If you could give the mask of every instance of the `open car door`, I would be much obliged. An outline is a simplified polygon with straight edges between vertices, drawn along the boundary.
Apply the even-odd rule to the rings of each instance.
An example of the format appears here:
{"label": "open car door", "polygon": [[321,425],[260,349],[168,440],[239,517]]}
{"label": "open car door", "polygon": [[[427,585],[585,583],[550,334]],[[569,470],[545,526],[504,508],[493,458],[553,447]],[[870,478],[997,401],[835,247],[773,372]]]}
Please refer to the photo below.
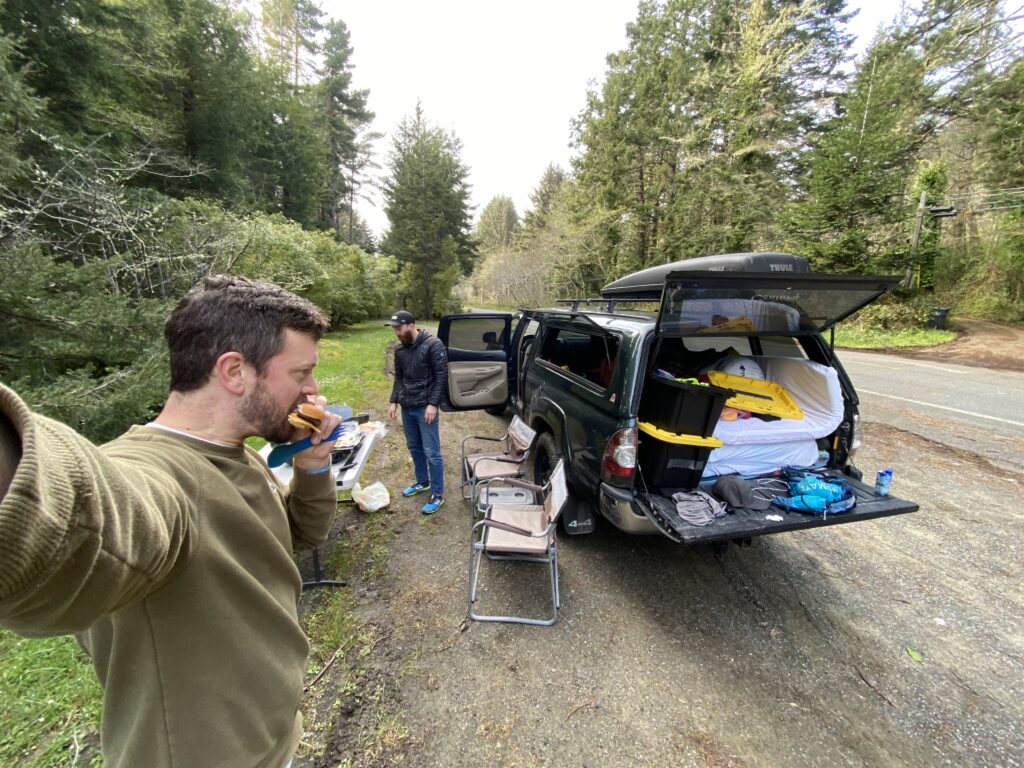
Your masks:
{"label": "open car door", "polygon": [[510,347],[512,316],[507,313],[474,313],[462,315],[447,315],[440,318],[437,335],[448,350],[448,403],[444,404],[443,410],[460,411],[482,409],[501,409],[507,404],[510,390]]}

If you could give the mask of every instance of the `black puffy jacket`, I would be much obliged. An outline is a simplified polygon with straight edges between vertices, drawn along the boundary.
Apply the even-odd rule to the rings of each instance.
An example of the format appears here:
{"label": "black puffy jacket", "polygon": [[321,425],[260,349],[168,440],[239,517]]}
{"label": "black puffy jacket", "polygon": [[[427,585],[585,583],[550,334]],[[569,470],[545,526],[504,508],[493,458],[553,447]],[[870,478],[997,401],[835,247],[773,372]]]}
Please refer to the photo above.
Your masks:
{"label": "black puffy jacket", "polygon": [[398,345],[394,354],[395,366],[395,379],[390,401],[405,407],[416,407],[430,405],[440,406],[445,397],[447,384],[447,352],[443,343],[422,328],[411,346]]}

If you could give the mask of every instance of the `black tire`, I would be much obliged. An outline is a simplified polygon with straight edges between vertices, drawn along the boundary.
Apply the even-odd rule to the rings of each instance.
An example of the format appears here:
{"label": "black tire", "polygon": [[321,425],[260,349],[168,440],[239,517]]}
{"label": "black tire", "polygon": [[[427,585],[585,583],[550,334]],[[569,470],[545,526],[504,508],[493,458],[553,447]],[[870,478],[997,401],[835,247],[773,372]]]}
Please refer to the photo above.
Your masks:
{"label": "black tire", "polygon": [[[562,457],[562,453],[553,436],[550,432],[543,432],[538,436],[533,455],[533,482],[537,485],[545,485],[554,467]],[[568,535],[577,533],[566,528],[566,517],[564,513],[560,518],[558,524],[560,532]],[[570,495],[567,504],[584,504],[585,502]],[[593,514],[593,518],[596,522],[597,516]]]}
{"label": "black tire", "polygon": [[546,483],[551,471],[562,457],[562,453],[553,436],[550,432],[542,432],[538,436],[533,456],[533,482],[538,485]]}

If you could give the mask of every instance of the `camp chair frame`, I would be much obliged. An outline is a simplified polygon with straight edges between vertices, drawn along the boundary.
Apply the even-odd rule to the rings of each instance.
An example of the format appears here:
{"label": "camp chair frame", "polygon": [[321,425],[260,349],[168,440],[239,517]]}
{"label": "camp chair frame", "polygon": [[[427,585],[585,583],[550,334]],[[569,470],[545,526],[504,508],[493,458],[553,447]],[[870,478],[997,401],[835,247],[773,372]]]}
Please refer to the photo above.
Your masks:
{"label": "camp chair frame", "polygon": [[[463,499],[476,501],[477,485],[481,480],[500,477],[521,477],[525,475],[526,463],[536,439],[536,432],[525,423],[519,416],[514,416],[505,434],[500,437],[469,435],[463,438],[461,445],[461,470],[462,476],[461,489]],[[467,443],[472,440],[502,443],[503,452],[467,454]],[[484,467],[479,471],[481,463]]]}
{"label": "camp chair frame", "polygon": [[[478,508],[483,517],[473,525],[470,543],[468,603],[468,616],[475,621],[504,622],[548,626],[555,624],[561,605],[557,554],[556,531],[558,518],[568,498],[564,461],[560,460],[553,470],[547,483],[542,487],[513,478],[495,478],[488,482],[503,482],[530,490],[543,498],[543,505],[489,503],[481,502]],[[549,566],[552,610],[550,618],[481,614],[474,611],[480,579],[481,566],[484,556],[493,560],[517,560],[525,562],[545,563]],[[535,523],[531,525],[525,522],[532,519]]]}

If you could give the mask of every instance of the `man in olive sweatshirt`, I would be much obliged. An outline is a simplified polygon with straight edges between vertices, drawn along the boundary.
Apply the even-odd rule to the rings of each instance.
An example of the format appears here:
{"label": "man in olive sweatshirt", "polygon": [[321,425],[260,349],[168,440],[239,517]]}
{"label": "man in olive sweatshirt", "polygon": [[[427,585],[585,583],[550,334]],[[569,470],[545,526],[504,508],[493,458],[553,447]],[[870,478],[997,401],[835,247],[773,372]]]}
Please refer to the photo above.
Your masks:
{"label": "man in olive sweatshirt", "polygon": [[287,415],[301,401],[323,405],[314,376],[318,341],[328,324],[317,307],[277,286],[237,277],[208,277],[186,295],[168,317],[164,332],[170,350],[171,392],[158,418],[98,448],[61,423],[31,412],[14,392],[0,385],[0,624],[24,635],[75,633],[91,657],[104,692],[101,734],[105,768],[282,768],[289,763],[303,731],[299,708],[308,643],[296,616],[302,580],[291,555],[294,550],[313,547],[325,540],[336,506],[336,490],[329,468],[332,443],[325,440],[340,420],[332,414],[312,437],[313,446],[294,456],[295,473],[289,489],[280,485],[260,457],[242,442],[251,435],[282,443],[310,433],[288,426]]}

